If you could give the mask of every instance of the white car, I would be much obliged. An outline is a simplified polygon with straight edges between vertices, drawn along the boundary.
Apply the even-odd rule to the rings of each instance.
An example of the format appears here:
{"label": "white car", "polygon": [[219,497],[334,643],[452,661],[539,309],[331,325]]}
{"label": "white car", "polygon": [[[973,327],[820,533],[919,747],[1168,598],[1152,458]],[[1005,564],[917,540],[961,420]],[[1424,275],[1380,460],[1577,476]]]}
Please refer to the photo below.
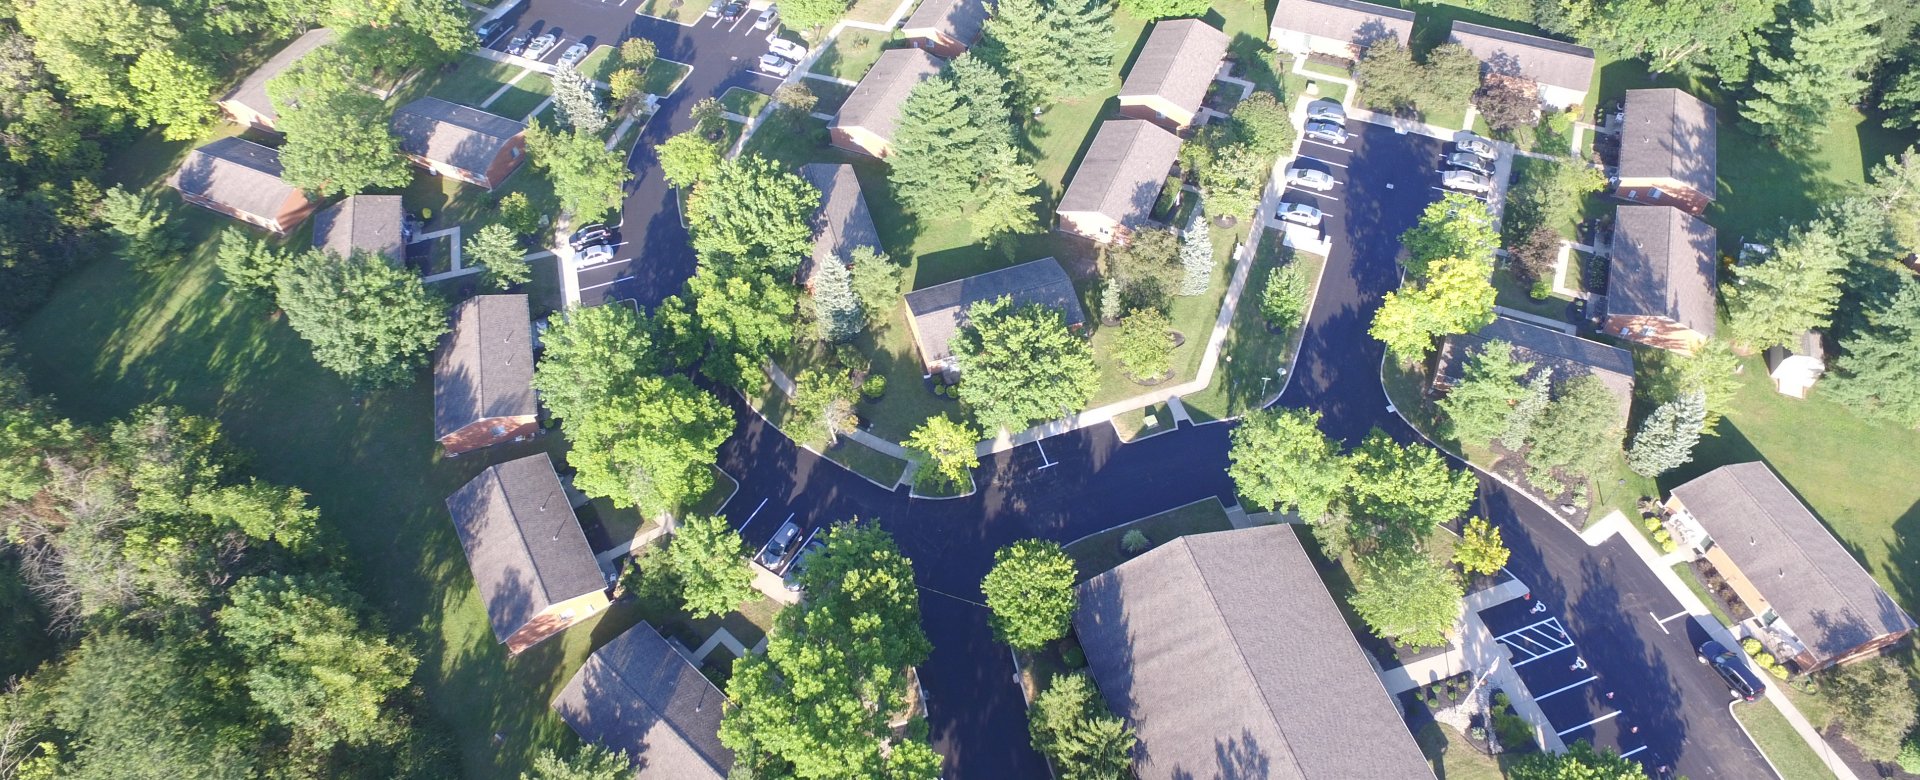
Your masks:
{"label": "white car", "polygon": [[1446,188],[1472,193],[1485,193],[1490,192],[1492,185],[1490,178],[1484,175],[1470,171],[1462,170],[1453,170],[1442,173],[1442,183]]}
{"label": "white car", "polygon": [[797,63],[805,58],[808,52],[806,47],[784,38],[772,37],[769,41],[769,52]]}
{"label": "white car", "polygon": [[523,56],[529,59],[538,60],[551,51],[557,44],[557,38],[551,34],[543,34],[530,41]]}
{"label": "white car", "polygon": [[558,67],[563,69],[572,67],[584,58],[589,50],[588,46],[583,43],[575,43],[563,52],[557,63]]}
{"label": "white car", "polygon": [[1282,220],[1309,227],[1317,227],[1321,222],[1324,216],[1320,210],[1309,205],[1297,203],[1281,203],[1276,213],[1276,217]]}
{"label": "white car", "polygon": [[614,249],[606,244],[596,244],[580,251],[575,257],[575,267],[586,267],[605,263],[614,259]]}
{"label": "white car", "polygon": [[1307,109],[1307,116],[1308,120],[1329,121],[1344,125],[1346,118],[1343,107],[1339,102],[1329,98],[1324,98],[1310,102]]}
{"label": "white car", "polygon": [[777,6],[769,5],[757,18],[754,25],[754,30],[770,30],[778,20],[778,13]]}
{"label": "white car", "polygon": [[758,62],[758,69],[764,73],[774,76],[784,78],[792,72],[796,63],[773,53],[769,53],[762,56]]}
{"label": "white car", "polygon": [[1290,186],[1295,186],[1320,191],[1330,190],[1336,183],[1332,175],[1326,171],[1296,167],[1286,170],[1286,183]]}
{"label": "white car", "polygon": [[1462,132],[1456,139],[1456,147],[1459,151],[1467,152],[1488,160],[1492,160],[1498,158],[1498,152],[1492,141],[1470,132]]}

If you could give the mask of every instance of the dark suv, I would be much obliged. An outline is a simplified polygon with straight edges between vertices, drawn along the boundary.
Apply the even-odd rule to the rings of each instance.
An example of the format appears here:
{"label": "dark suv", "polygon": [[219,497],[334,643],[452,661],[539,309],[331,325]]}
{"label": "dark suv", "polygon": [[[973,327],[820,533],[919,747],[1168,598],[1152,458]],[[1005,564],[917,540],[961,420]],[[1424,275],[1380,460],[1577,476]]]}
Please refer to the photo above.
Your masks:
{"label": "dark suv", "polygon": [[1727,648],[1716,641],[1709,640],[1698,648],[1698,657],[1701,662],[1710,665],[1735,694],[1748,702],[1754,701],[1765,694],[1766,685],[1750,668],[1742,655]]}

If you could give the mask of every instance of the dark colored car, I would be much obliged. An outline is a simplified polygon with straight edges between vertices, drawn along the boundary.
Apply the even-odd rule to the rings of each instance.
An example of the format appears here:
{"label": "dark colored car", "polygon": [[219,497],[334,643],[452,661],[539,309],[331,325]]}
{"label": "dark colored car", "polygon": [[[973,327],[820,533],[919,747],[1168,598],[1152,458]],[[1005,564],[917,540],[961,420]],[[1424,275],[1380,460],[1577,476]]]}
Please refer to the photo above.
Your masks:
{"label": "dark colored car", "polygon": [[475,32],[477,37],[483,44],[492,39],[496,34],[509,30],[512,25],[502,18],[495,18],[480,25]]}
{"label": "dark colored car", "polygon": [[1343,126],[1332,121],[1314,120],[1305,123],[1305,134],[1308,138],[1336,145],[1344,145],[1347,139],[1347,134]]}
{"label": "dark colored car", "polygon": [[1700,662],[1710,665],[1735,694],[1747,702],[1752,702],[1765,694],[1766,686],[1747,664],[1744,656],[1727,648],[1716,641],[1708,640],[1697,649]]}
{"label": "dark colored car", "polygon": [[576,252],[581,251],[588,247],[605,243],[609,240],[611,233],[606,225],[598,223],[593,223],[581,227],[570,236],[569,245]]}
{"label": "dark colored car", "polygon": [[505,52],[510,55],[519,56],[524,54],[530,41],[530,35],[524,32],[516,36],[508,43]]}
{"label": "dark colored car", "polygon": [[774,535],[763,547],[755,560],[762,566],[778,574],[782,565],[795,550],[800,530],[798,526],[789,520],[777,529]]}
{"label": "dark colored car", "polygon": [[732,22],[740,18],[746,7],[745,3],[737,1],[729,2],[723,9],[721,18],[723,23],[728,22]]}
{"label": "dark colored car", "polygon": [[816,538],[808,542],[801,550],[795,558],[794,564],[789,567],[783,578],[784,587],[791,592],[798,592],[803,589],[799,579],[804,573],[812,557],[826,548],[825,542]]}

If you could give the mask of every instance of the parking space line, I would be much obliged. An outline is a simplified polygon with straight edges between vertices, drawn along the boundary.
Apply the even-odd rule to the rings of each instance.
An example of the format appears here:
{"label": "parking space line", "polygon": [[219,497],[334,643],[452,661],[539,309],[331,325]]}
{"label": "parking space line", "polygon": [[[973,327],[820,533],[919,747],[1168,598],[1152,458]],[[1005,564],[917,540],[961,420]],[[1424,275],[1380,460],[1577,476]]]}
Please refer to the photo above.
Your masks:
{"label": "parking space line", "polygon": [[1344,152],[1349,151],[1344,147],[1326,143],[1313,139],[1302,139],[1302,145],[1311,144],[1329,149],[1339,150]]}
{"label": "parking space line", "polygon": [[1495,641],[1500,641],[1525,631],[1544,625],[1553,625],[1557,627],[1558,623],[1556,618],[1547,618],[1532,624],[1514,630],[1498,636],[1494,637]]}
{"label": "parking space line", "polygon": [[1558,649],[1535,655],[1523,661],[1518,661],[1513,664],[1516,669],[1527,664],[1572,648],[1572,644]]}
{"label": "parking space line", "polygon": [[1615,718],[1620,714],[1618,710],[1594,719],[1585,723],[1557,732],[1556,736],[1563,736],[1573,731],[1600,723]]}
{"label": "parking space line", "polygon": [[1333,166],[1343,168],[1349,167],[1348,165],[1305,155],[1296,157],[1296,161],[1311,161]]}
{"label": "parking space line", "polygon": [[1648,746],[1644,745],[1629,751],[1621,754],[1620,758],[1627,758],[1632,756],[1647,749]]}
{"label": "parking space line", "polygon": [[1597,680],[1597,674],[1588,678],[1548,693],[1535,696],[1534,699],[1537,702]]}
{"label": "parking space line", "polygon": [[738,530],[739,532],[743,533],[745,529],[753,520],[757,513],[763,509],[770,499],[764,499],[760,503]]}
{"label": "parking space line", "polygon": [[820,527],[815,527],[800,547],[800,549],[805,549],[806,545],[811,543],[820,530]]}
{"label": "parking space line", "polygon": [[584,286],[580,288],[583,291],[598,289],[616,284],[635,278],[632,274],[626,276],[622,276],[608,282],[594,285]]}

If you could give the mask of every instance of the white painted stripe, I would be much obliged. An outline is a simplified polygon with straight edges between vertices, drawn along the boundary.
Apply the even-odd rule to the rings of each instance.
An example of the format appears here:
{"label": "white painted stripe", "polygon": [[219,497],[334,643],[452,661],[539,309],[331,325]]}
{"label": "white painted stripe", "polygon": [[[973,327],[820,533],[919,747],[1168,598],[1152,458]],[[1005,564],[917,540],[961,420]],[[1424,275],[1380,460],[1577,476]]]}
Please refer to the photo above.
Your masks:
{"label": "white painted stripe", "polygon": [[1568,645],[1564,647],[1538,654],[1524,661],[1514,663],[1515,668],[1566,650],[1571,649],[1572,645]]}
{"label": "white painted stripe", "polygon": [[1537,627],[1550,624],[1557,625],[1557,618],[1548,618],[1518,629],[1514,630],[1493,638],[1497,641],[1502,640],[1506,638]]}
{"label": "white painted stripe", "polygon": [[1596,675],[1583,680],[1548,693],[1536,696],[1534,698],[1536,702],[1567,691],[1579,687],[1598,679]]}
{"label": "white painted stripe", "polygon": [[1315,139],[1305,138],[1301,141],[1303,145],[1308,144],[1341,151],[1351,151],[1342,146],[1330,144]]}
{"label": "white painted stripe", "polygon": [[630,275],[619,277],[609,282],[581,287],[582,292],[589,290],[597,289],[610,286],[625,281],[632,279],[636,277]]}
{"label": "white painted stripe", "polygon": [[1621,754],[1621,758],[1627,758],[1632,756],[1647,749],[1647,746],[1643,745],[1630,751]]}
{"label": "white painted stripe", "polygon": [[743,533],[745,528],[751,523],[759,511],[767,504],[770,499],[763,499],[760,503],[738,530]]}
{"label": "white painted stripe", "polygon": [[1618,710],[1582,724],[1557,732],[1557,736],[1563,736],[1573,731],[1615,718],[1620,714]]}
{"label": "white painted stripe", "polygon": [[1302,155],[1296,158],[1296,161],[1311,161],[1333,166],[1343,168],[1349,167],[1348,165],[1310,156]]}

